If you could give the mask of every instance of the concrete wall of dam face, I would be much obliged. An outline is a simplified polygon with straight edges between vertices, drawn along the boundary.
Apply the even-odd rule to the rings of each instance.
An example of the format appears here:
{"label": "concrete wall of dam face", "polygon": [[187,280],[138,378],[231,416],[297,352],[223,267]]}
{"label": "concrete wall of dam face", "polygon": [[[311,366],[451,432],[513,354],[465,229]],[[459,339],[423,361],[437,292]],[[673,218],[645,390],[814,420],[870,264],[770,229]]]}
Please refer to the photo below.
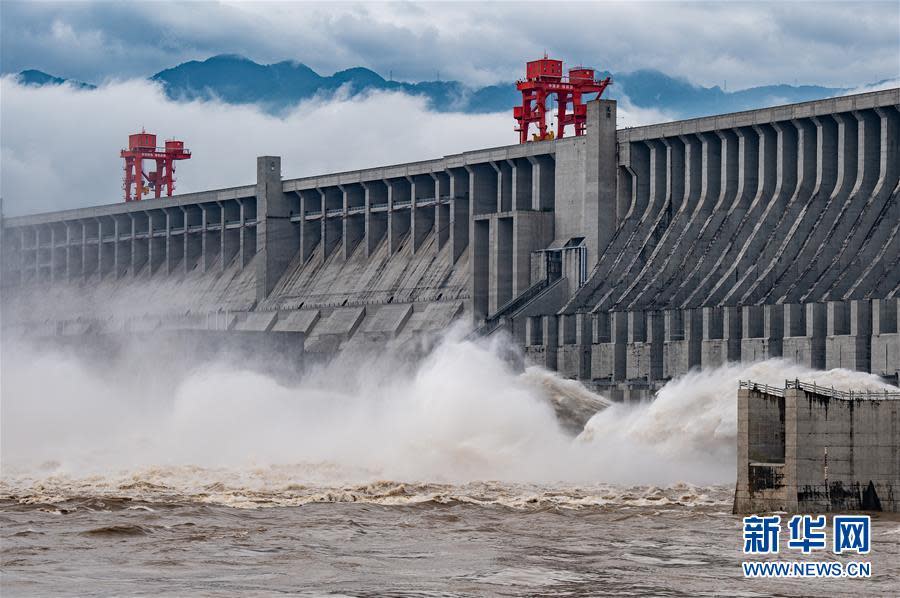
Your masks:
{"label": "concrete wall of dam face", "polygon": [[738,395],[738,473],[734,508],[736,513],[756,513],[768,511],[819,512],[855,510],[900,511],[900,393],[859,393],[854,396],[796,382],[781,390],[752,384],[742,385]]}
{"label": "concrete wall of dam face", "polygon": [[528,330],[562,330],[569,318],[588,313],[593,339],[574,343],[570,334],[526,339],[526,354],[568,376],[578,377],[613,394],[644,396],[667,380],[694,368],[780,356],[819,369],[840,367],[876,373],[896,382],[899,368],[896,300],[900,293],[900,90],[883,92],[618,131],[616,227],[587,279],[557,312],[539,316],[558,320],[548,325],[535,321]]}
{"label": "concrete wall of dam face", "polygon": [[283,181],[278,156],[258,158],[256,185],[144,201],[7,219],[1,227],[4,326],[66,328],[67,322],[109,319],[103,326],[123,327],[122,321],[178,315],[207,318],[210,314],[276,312],[277,322],[307,309],[317,313],[314,326],[324,326],[336,310],[363,308],[357,327],[311,346],[343,348],[363,330],[380,339],[381,309],[400,304],[412,310],[389,332],[392,338],[405,338],[408,330],[429,330],[429,317],[443,323],[448,313],[479,325],[482,334],[507,329],[537,362],[605,388],[645,391],[693,368],[783,356],[815,368],[846,367],[896,378],[900,363],[896,305],[900,290],[900,111],[900,89],[617,131],[615,101],[589,103],[587,136],[474,151],[427,161]]}
{"label": "concrete wall of dam face", "polygon": [[[155,317],[186,316],[208,319],[222,313],[277,312],[280,319],[299,309],[323,313],[313,326],[322,326],[336,309],[363,308],[358,330],[368,330],[368,337],[403,337],[403,330],[422,332],[447,326],[446,316],[482,319],[547,275],[542,250],[562,247],[570,238],[556,239],[555,230],[582,238],[596,260],[601,214],[594,199],[585,207],[585,172],[596,178],[600,162],[584,137],[471,152],[436,160],[302,179],[282,180],[279,157],[265,155],[257,160],[257,185],[177,196],[170,200],[136,202],[10,219],[3,223],[3,309],[7,323],[25,329],[122,329]],[[603,130],[607,145],[605,163],[615,159],[615,103],[606,102]],[[382,330],[381,312],[402,303],[411,313],[394,328]],[[594,167],[585,170],[587,155],[594,156]],[[312,347],[329,345],[311,335]],[[342,343],[357,332],[353,327]]]}
{"label": "concrete wall of dam face", "polygon": [[[817,303],[605,312],[531,316],[525,341],[525,353],[532,361],[558,371],[566,377],[578,378],[613,396],[642,398],[666,382],[696,368],[716,367],[728,362],[753,362],[773,358],[784,358],[812,369],[842,368],[874,373],[896,384],[900,371],[900,330],[896,327],[900,314],[900,299],[888,299],[836,301]],[[637,392],[625,395],[615,392],[627,389]]]}

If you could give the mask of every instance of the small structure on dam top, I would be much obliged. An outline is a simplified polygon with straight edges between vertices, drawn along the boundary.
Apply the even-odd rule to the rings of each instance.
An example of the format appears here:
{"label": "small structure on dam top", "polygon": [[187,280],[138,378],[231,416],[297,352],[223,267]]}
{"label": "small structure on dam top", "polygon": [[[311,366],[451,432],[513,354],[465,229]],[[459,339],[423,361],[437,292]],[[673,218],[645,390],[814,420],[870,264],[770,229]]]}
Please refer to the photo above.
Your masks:
{"label": "small structure on dam top", "polygon": [[[551,59],[545,54],[543,59],[528,62],[526,66],[526,78],[517,82],[517,89],[522,92],[522,105],[514,107],[513,115],[518,124],[516,130],[519,134],[521,143],[528,142],[529,128],[532,123],[537,124],[538,132],[533,135],[533,141],[541,141],[555,138],[553,132],[548,132],[547,117],[547,101],[555,95],[557,103],[557,132],[555,137],[564,138],[566,126],[573,125],[575,136],[585,135],[587,116],[587,107],[583,101],[583,95],[595,93],[598,100],[611,82],[611,77],[595,81],[595,69],[578,66],[569,70],[568,78],[563,76],[563,61]],[[572,112],[568,111],[570,101],[572,105]]]}
{"label": "small structure on dam top", "polygon": [[615,101],[600,99],[585,104],[585,135],[469,151],[428,160],[284,179],[279,156],[259,156],[254,180],[243,186],[176,195],[165,201],[136,201],[3,219],[2,228],[2,322],[4,333],[64,334],[220,328],[264,336],[273,332],[300,332],[297,350],[326,356],[352,348],[381,348],[439,335],[452,321],[463,319],[482,335],[507,333],[529,361],[579,380],[615,400],[646,398],[668,381],[695,368],[781,357],[815,369],[843,368],[872,373],[897,383],[900,358],[900,88],[869,93],[617,130]]}
{"label": "small structure on dam top", "polygon": [[784,389],[750,382],[741,382],[738,394],[738,471],[734,507],[735,513],[757,513],[769,511],[816,512],[863,510],[900,512],[900,392],[878,391],[844,392],[794,380],[786,382]]}
{"label": "small structure on dam top", "polygon": [[[125,161],[123,186],[125,202],[141,201],[144,195],[154,192],[156,200],[160,198],[164,189],[167,196],[172,196],[175,189],[175,161],[191,159],[191,151],[184,148],[184,142],[177,140],[167,140],[164,147],[156,148],[156,135],[143,131],[140,133],[129,135],[129,144],[127,149],[121,150],[120,155]],[[143,160],[153,160],[157,166],[155,171],[143,172]]]}

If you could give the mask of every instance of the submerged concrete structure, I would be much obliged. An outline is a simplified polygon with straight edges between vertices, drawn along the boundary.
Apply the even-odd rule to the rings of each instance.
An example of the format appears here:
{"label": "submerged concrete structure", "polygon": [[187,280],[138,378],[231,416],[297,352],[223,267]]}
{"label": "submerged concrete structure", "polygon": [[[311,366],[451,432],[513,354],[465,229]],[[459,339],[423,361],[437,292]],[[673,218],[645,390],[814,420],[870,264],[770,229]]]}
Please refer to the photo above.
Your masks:
{"label": "submerged concrete structure", "polygon": [[303,333],[306,350],[327,355],[347,347],[406,342],[442,331],[454,320],[464,320],[484,335],[507,331],[530,359],[620,398],[643,395],[691,368],[783,356],[814,368],[848,367],[896,380],[900,369],[900,89],[889,90],[712,117],[617,130],[615,101],[590,102],[586,136],[473,151],[433,160],[296,179],[283,179],[279,157],[259,157],[256,184],[152,200],[4,219],[2,226],[3,327],[57,334],[128,329],[215,328]]}
{"label": "submerged concrete structure", "polygon": [[844,392],[794,380],[780,388],[749,382],[741,382],[738,394],[738,470],[734,507],[735,513],[756,513],[768,511],[781,511],[805,513],[856,510],[867,510],[900,512],[900,392],[878,391]]}

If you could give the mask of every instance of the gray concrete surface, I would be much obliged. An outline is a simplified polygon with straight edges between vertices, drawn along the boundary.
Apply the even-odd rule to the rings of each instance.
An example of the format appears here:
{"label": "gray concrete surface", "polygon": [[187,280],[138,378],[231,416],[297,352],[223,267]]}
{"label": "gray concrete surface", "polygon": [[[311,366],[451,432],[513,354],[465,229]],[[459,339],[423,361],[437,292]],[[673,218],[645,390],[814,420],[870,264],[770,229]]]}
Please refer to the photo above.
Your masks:
{"label": "gray concrete surface", "polygon": [[843,392],[798,381],[789,381],[785,387],[775,388],[751,382],[742,382],[738,394],[738,472],[734,506],[735,513],[757,513],[771,511],[782,511],[803,513],[857,510],[900,512],[900,434],[896,425],[900,414],[900,392]]}
{"label": "gray concrete surface", "polygon": [[[641,394],[693,368],[782,356],[812,367],[849,367],[896,380],[900,366],[896,308],[900,285],[900,89],[616,131],[616,102],[606,100],[589,103],[587,136],[472,151],[432,160],[296,179],[283,179],[279,157],[259,157],[255,185],[2,220],[3,327],[48,331],[153,326],[187,317],[201,328],[250,326],[306,333],[310,347],[335,351],[357,335],[372,342],[403,342],[435,333],[429,318],[460,317],[486,334],[505,329],[536,361],[601,388]],[[350,329],[328,333],[342,309],[358,315]],[[558,279],[551,291],[536,293],[536,287]]]}

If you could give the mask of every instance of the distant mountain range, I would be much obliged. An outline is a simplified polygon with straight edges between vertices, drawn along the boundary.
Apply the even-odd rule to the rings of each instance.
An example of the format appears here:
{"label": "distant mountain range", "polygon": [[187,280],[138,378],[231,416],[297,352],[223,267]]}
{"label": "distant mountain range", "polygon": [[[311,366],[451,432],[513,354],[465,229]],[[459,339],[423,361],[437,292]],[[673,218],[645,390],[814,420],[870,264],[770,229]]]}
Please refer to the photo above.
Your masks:
{"label": "distant mountain range", "polygon": [[64,83],[68,83],[78,88],[87,89],[96,89],[95,85],[89,84],[74,80],[57,77],[38,70],[30,69],[21,71],[17,76],[17,79],[20,84],[33,86],[56,85],[60,85]]}
{"label": "distant mountain range", "polygon": [[[238,55],[218,55],[203,61],[190,61],[155,74],[149,79],[161,83],[168,97],[176,101],[217,98],[230,104],[256,104],[271,112],[280,112],[303,100],[317,96],[328,98],[339,90],[352,96],[375,90],[392,90],[425,97],[432,109],[444,112],[486,113],[507,111],[521,100],[513,82],[483,87],[471,87],[457,81],[427,81],[412,83],[387,80],[372,70],[356,66],[324,77],[302,63],[290,61],[264,65]],[[817,86],[770,85],[729,92],[717,87],[705,87],[653,70],[640,70],[634,72],[613,74],[613,84],[608,93],[611,98],[627,97],[635,107],[662,110],[680,119],[825,98],[846,93],[848,89]],[[18,81],[30,85],[60,85],[68,80],[36,70],[19,72]],[[73,85],[88,90],[96,88],[88,82],[68,81]]]}

